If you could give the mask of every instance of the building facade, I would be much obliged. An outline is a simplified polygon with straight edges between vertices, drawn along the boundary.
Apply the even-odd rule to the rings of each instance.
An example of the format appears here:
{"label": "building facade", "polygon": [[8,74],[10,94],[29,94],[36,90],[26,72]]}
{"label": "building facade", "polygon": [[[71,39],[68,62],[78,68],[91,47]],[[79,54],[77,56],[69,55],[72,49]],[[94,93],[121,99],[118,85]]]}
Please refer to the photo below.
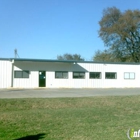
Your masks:
{"label": "building facade", "polygon": [[25,59],[9,58],[11,59],[5,58],[6,59],[0,58],[0,88],[8,88],[12,87],[17,88],[35,88],[39,87],[54,88],[125,88],[129,88],[140,87],[140,63],[111,63],[104,62],[82,61],[67,61],[53,60],[31,59]]}

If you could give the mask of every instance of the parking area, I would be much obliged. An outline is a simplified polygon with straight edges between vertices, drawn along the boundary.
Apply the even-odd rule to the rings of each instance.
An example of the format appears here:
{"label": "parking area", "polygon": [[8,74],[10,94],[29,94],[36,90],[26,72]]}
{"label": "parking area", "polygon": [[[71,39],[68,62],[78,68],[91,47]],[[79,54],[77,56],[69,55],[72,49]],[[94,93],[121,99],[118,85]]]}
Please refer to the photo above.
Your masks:
{"label": "parking area", "polygon": [[140,95],[140,88],[109,88],[91,89],[81,89],[83,88],[77,89],[62,89],[58,88],[52,89],[45,88],[29,89],[19,89],[11,88],[9,89],[0,89],[0,97],[1,99],[8,98],[53,98],[70,97],[84,97],[101,96],[121,96]]}

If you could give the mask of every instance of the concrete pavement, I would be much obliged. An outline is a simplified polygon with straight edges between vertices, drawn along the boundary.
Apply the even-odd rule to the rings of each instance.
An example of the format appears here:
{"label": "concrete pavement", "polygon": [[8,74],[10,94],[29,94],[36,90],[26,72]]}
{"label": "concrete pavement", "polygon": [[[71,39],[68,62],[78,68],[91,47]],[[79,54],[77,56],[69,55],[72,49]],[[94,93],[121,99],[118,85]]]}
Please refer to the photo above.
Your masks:
{"label": "concrete pavement", "polygon": [[0,89],[0,97],[1,99],[8,98],[53,98],[70,97],[85,97],[102,96],[123,96],[136,95],[140,95],[140,88],[104,88],[88,89],[82,88],[78,89],[74,88],[76,89],[63,88],[65,89],[57,88],[46,88],[28,89],[19,89],[11,88],[9,89]]}

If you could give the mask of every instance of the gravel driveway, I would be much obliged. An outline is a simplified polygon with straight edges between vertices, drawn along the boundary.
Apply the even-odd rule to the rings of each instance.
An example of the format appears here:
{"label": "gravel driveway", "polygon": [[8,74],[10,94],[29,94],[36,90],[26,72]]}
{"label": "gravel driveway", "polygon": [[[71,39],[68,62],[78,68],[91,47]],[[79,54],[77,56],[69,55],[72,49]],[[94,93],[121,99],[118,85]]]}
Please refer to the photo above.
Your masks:
{"label": "gravel driveway", "polygon": [[101,96],[119,96],[136,95],[140,95],[140,88],[111,88],[89,89],[81,89],[83,88],[77,89],[61,89],[57,88],[53,89],[44,88],[30,89],[16,89],[13,88],[9,89],[0,89],[0,98],[51,98],[68,97],[84,97]]}

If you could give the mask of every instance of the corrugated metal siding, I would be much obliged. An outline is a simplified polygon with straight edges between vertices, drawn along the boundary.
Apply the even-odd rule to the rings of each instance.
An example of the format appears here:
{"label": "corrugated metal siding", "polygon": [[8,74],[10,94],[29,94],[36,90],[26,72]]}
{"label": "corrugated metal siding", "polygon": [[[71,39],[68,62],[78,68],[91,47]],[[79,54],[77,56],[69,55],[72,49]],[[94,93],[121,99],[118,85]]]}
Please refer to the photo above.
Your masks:
{"label": "corrugated metal siding", "polygon": [[30,78],[14,78],[13,87],[22,88],[31,88],[38,87],[38,72],[31,71],[29,77]]}
{"label": "corrugated metal siding", "polygon": [[65,88],[63,87],[68,88],[69,88],[70,84],[69,85],[70,79],[69,78],[67,79],[55,79],[55,72],[46,72],[46,87],[53,88],[59,88],[57,87]]}
{"label": "corrugated metal siding", "polygon": [[[99,88],[100,87],[107,88],[116,87],[114,88],[121,87],[140,87],[140,74],[139,69],[140,71],[140,65],[127,65],[111,64],[87,64],[81,63],[83,64],[78,64],[83,67],[88,71],[91,72],[93,71],[98,72],[102,72],[102,79],[89,79],[89,77],[87,77],[88,86],[87,87]],[[116,72],[117,74],[117,79],[105,79],[105,72]],[[124,79],[124,72],[134,72],[135,74],[135,78],[134,80],[130,79],[129,80]],[[93,82],[93,87],[92,85]]]}
{"label": "corrugated metal siding", "polygon": [[[29,79],[15,78],[14,79],[14,87],[38,87],[38,71],[42,70],[47,72],[46,73],[46,87],[51,88],[57,87],[74,88],[105,88],[132,87],[140,87],[140,74],[139,69],[140,71],[140,65],[132,65],[112,64],[101,64],[95,63],[97,64],[91,63],[83,63],[73,64],[49,62],[16,62],[14,68],[14,70],[28,70],[30,71],[30,75]],[[68,79],[55,79],[55,71],[68,71],[69,77]],[[73,71],[84,71],[86,75],[84,79],[73,79]],[[89,72],[101,72],[102,74],[102,78],[100,79],[90,79],[89,76]],[[135,79],[133,80],[128,80],[124,79],[124,72],[134,72],[135,74]],[[105,72],[116,72],[117,74],[117,79],[105,79]]]}
{"label": "corrugated metal siding", "polygon": [[11,77],[12,73],[12,65],[10,61],[6,60],[0,60],[0,88],[6,88],[11,87],[11,79],[12,75]]}

